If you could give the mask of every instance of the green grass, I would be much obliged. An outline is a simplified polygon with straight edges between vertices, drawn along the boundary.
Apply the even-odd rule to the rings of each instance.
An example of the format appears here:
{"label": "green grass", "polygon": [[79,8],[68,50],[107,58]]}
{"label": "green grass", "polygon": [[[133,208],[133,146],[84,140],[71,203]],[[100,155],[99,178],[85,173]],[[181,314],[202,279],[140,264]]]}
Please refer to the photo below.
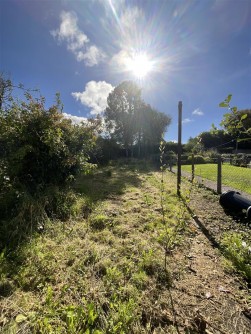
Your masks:
{"label": "green grass", "polygon": [[[175,294],[175,307],[179,307],[179,301],[185,290],[175,290],[174,282],[182,284],[183,277],[187,289],[194,289],[194,281],[190,285],[191,273],[186,269],[189,260],[184,254],[189,254],[191,242],[197,233],[183,202],[176,194],[176,175],[169,173],[163,173],[163,183],[161,183],[161,173],[145,163],[138,164],[134,162],[129,165],[119,164],[95,170],[92,176],[83,176],[78,179],[75,188],[78,194],[74,209],[77,214],[73,214],[68,221],[51,220],[46,223],[42,231],[35,232],[23,243],[13,250],[6,248],[0,253],[0,332],[4,334],[10,333],[51,334],[119,334],[179,333],[175,329],[173,305],[170,293]],[[246,273],[250,267],[249,240],[243,245],[244,236],[238,249],[230,248],[233,239],[224,239],[224,245],[228,257],[245,277],[249,279],[250,273]],[[183,328],[184,320],[183,315],[184,310],[180,308],[176,314],[181,314],[179,327]],[[160,199],[160,189],[164,187],[163,196],[164,224]],[[181,193],[189,192],[190,182],[184,182]],[[238,259],[237,254],[241,246],[245,248]],[[198,333],[189,329],[190,324],[186,333]],[[190,319],[191,310],[189,304],[188,319]],[[167,266],[165,266],[165,251],[167,255]]]}
{"label": "green grass", "polygon": [[[34,233],[27,242],[20,244],[16,250],[6,249],[0,255],[0,325],[0,333],[73,334],[95,334],[108,333],[112,334],[141,333],[149,333],[148,329],[163,323],[161,314],[152,315],[152,300],[159,296],[169,300],[167,289],[171,283],[171,276],[164,266],[164,250],[159,238],[163,233],[163,227],[161,223],[160,204],[160,173],[155,171],[148,172],[145,165],[133,163],[128,166],[122,165],[112,166],[96,170],[92,176],[82,176],[77,180],[76,187],[79,198],[77,206],[82,215],[72,217],[66,222],[56,220],[47,223],[41,233]],[[177,221],[177,212],[181,206],[185,210],[182,203],[173,192],[176,182],[175,175],[167,174],[165,181],[167,194],[173,194],[166,203],[166,216],[171,225],[169,231],[171,235]],[[142,320],[143,304],[148,305],[143,327]],[[172,250],[177,247],[177,243],[172,243]]]}
{"label": "green grass", "polygon": [[[228,186],[251,194],[251,169],[242,167],[238,167],[224,164],[222,166],[222,185]],[[195,175],[199,176],[203,178],[217,182],[217,164],[199,164],[195,166]],[[191,165],[183,165],[181,170],[191,173]]]}
{"label": "green grass", "polygon": [[226,258],[230,260],[230,265],[236,268],[247,280],[251,282],[251,242],[250,238],[248,239],[246,235],[240,233],[233,232],[229,233],[225,233],[222,242],[223,249],[225,254]]}

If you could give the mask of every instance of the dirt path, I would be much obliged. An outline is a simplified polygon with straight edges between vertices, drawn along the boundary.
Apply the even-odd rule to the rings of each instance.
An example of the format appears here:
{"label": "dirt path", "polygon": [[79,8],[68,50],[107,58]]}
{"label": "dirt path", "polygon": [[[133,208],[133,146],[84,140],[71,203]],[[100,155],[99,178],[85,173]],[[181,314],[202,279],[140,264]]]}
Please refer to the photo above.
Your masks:
{"label": "dirt path", "polygon": [[[201,231],[199,226],[195,223],[196,235],[192,239],[190,243],[189,252],[183,255],[185,258],[185,269],[181,278],[175,282],[172,290],[173,294],[174,304],[178,305],[177,308],[178,320],[184,325],[189,324],[188,327],[196,329],[200,328],[200,333],[237,333],[251,333],[251,322],[244,314],[248,307],[246,303],[242,298],[242,293],[240,289],[244,289],[242,283],[235,277],[226,273],[222,264],[223,259],[217,250],[213,248],[210,242]],[[175,256],[179,262],[181,254]]]}
{"label": "dirt path", "polygon": [[[178,294],[176,289],[181,292],[176,297],[179,307],[182,311],[181,318],[188,317],[201,326],[201,333],[251,333],[251,312],[250,305],[247,304],[247,298],[249,294],[246,284],[237,276],[232,273],[227,273],[224,264],[224,258],[218,248],[223,233],[227,231],[244,232],[250,236],[250,226],[243,224],[243,220],[238,222],[231,217],[227,215],[219,204],[219,196],[216,195],[202,188],[195,187],[191,194],[191,200],[188,205],[193,215],[193,225],[195,229],[195,234],[190,240],[188,248],[188,253],[183,254],[186,260],[186,269],[182,279],[177,281],[174,285],[174,295]],[[176,255],[179,260],[180,254]]]}
{"label": "dirt path", "polygon": [[[179,333],[251,334],[251,312],[246,300],[248,293],[247,287],[242,280],[232,273],[227,273],[224,266],[224,258],[217,247],[219,241],[223,233],[230,230],[244,230],[249,233],[248,227],[238,225],[231,217],[227,216],[218,202],[218,196],[205,189],[197,188],[192,191],[189,207],[194,217],[189,222],[192,233],[183,243],[181,248],[178,248],[168,260],[173,282],[170,291],[162,290],[156,298],[152,300],[153,304],[146,309],[147,317],[152,317],[152,322],[156,324],[156,328],[152,327],[151,333],[172,333],[167,324],[174,325],[174,319],[176,319]],[[143,186],[122,196],[122,200],[117,198],[113,199],[113,210],[123,210],[123,219],[127,222],[124,228],[128,231],[127,238],[135,240],[135,230],[129,230],[128,221],[134,220],[134,228],[138,228],[147,223],[149,215],[149,209],[156,215],[159,211],[157,201],[160,191],[148,183],[145,177],[141,177]],[[156,200],[149,206],[143,200],[147,193]],[[124,205],[131,208],[124,210]],[[155,174],[156,180],[160,174]],[[161,324],[162,329],[158,329]]]}

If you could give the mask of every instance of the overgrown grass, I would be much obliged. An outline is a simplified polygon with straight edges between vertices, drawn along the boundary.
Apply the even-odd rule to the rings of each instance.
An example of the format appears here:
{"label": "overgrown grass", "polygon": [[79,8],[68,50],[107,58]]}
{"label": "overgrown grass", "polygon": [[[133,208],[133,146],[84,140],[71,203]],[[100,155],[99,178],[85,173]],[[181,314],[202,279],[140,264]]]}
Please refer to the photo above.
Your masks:
{"label": "overgrown grass", "polygon": [[[84,333],[121,333],[149,333],[155,330],[166,331],[173,325],[173,320],[159,312],[154,311],[158,298],[163,298],[170,303],[170,299],[167,290],[172,281],[170,272],[164,268],[164,255],[162,245],[163,226],[161,221],[160,192],[160,173],[146,168],[146,164],[133,163],[126,167],[122,164],[98,170],[91,176],[82,177],[77,181],[76,189],[80,197],[74,205],[74,210],[81,214],[71,216],[68,221],[52,220],[47,222],[42,231],[35,231],[26,242],[19,245],[15,250],[5,249],[0,256],[0,307],[2,311],[0,318],[1,333],[34,333],[38,334],[63,333],[79,334]],[[170,238],[177,221],[177,212],[182,204],[173,192],[176,182],[175,176],[165,174],[165,212],[168,225],[170,221]],[[184,240],[181,231],[175,231],[170,247],[173,251]]]}
{"label": "overgrown grass", "polygon": [[[0,255],[0,332],[17,334],[22,333],[47,334],[120,334],[177,333],[173,303],[170,292],[174,277],[184,275],[186,263],[185,258],[178,264],[176,255],[185,249],[189,252],[189,241],[194,235],[194,230],[189,226],[190,218],[184,204],[176,194],[176,177],[171,173],[164,172],[161,184],[161,173],[148,165],[134,162],[126,166],[121,163],[97,170],[92,176],[84,176],[78,179],[76,186],[77,196],[73,206],[72,213],[67,221],[55,219],[47,222],[41,231],[35,231],[26,241],[13,250],[5,248]],[[231,248],[232,239],[224,239],[223,243],[228,254],[238,255],[239,247],[235,253]],[[244,275],[244,265],[249,258],[243,256],[237,260],[241,265],[238,270]],[[182,193],[186,191],[189,198],[189,191],[183,184]],[[163,211],[165,220],[163,225]]]}
{"label": "overgrown grass", "polygon": [[[222,184],[251,194],[251,169],[249,168],[240,167],[223,164],[222,167]],[[206,179],[211,180],[215,182],[217,181],[217,164],[199,164],[195,166],[195,175],[199,176]],[[185,171],[191,173],[191,165],[182,165],[182,171]]]}

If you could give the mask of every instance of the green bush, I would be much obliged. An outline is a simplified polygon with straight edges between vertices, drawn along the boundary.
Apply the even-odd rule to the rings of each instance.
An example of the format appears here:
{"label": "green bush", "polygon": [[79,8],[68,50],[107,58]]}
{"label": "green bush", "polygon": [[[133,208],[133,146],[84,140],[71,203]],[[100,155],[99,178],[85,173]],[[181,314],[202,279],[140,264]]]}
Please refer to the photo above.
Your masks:
{"label": "green bush", "polygon": [[34,101],[30,96],[27,102],[12,106],[8,111],[1,111],[0,116],[0,143],[2,148],[0,154],[5,176],[17,190],[25,190],[32,194],[35,194],[44,190],[49,185],[56,185],[63,186],[70,180],[83,168],[88,168],[88,155],[93,144],[93,135],[91,127],[81,125],[77,126],[72,124],[70,120],[65,119],[59,111],[58,106],[53,106],[46,111],[43,101]]}
{"label": "green bush", "polygon": [[223,238],[222,243],[226,257],[230,260],[236,269],[250,282],[251,282],[251,245],[250,241],[244,240],[244,237],[239,233],[226,233]]}
{"label": "green bush", "polygon": [[[195,155],[194,158],[194,164],[202,164],[206,163],[206,161],[204,157],[200,155]],[[192,156],[189,156],[187,160],[188,164],[192,164],[192,160],[193,160]]]}
{"label": "green bush", "polygon": [[57,216],[64,219],[70,215],[70,207],[73,202],[73,197],[66,195],[68,187],[80,171],[88,172],[92,166],[89,162],[89,154],[95,145],[95,121],[87,124],[75,125],[69,120],[65,118],[60,110],[61,106],[59,99],[57,104],[46,110],[44,98],[34,99],[30,94],[26,94],[26,101],[17,103],[13,102],[7,109],[0,109],[0,220],[9,220],[14,219],[20,225],[25,220],[30,224],[35,221],[43,220],[45,216]]}
{"label": "green bush", "polygon": [[249,160],[247,155],[245,154],[239,153],[241,154],[238,154],[233,156],[231,161],[232,165],[242,167],[247,167],[248,161]]}
{"label": "green bush", "polygon": [[205,159],[204,157],[205,163],[214,163],[214,159],[209,157],[205,157]]}

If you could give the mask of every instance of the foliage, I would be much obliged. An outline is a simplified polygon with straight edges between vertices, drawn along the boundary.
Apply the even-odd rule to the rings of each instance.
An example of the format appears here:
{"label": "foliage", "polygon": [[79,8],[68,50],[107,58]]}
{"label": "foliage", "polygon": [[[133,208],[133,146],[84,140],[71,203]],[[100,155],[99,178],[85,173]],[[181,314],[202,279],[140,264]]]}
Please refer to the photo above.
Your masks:
{"label": "foliage", "polygon": [[117,159],[123,156],[124,156],[124,152],[114,138],[105,138],[101,136],[98,136],[95,147],[92,151],[90,155],[90,161],[96,164],[104,165],[108,163],[109,161]]}
{"label": "foliage", "polygon": [[[209,150],[215,150],[219,152],[228,152],[233,149],[233,144],[235,140],[233,136],[230,134],[225,132],[224,130],[214,129],[215,130],[205,131],[201,133],[196,137],[194,138],[190,137],[188,141],[185,145],[185,152],[201,153],[199,154],[204,153],[208,151]],[[245,148],[244,144],[241,146]]]}
{"label": "foliage", "polygon": [[185,153],[186,152],[191,152],[196,154],[200,153],[204,151],[204,146],[200,143],[200,139],[199,137],[195,137],[195,138],[190,137],[188,140],[188,141],[184,146]]}
{"label": "foliage", "polygon": [[169,117],[163,113],[161,113],[154,109],[143,101],[141,97],[141,90],[136,84],[130,81],[125,81],[116,87],[109,95],[107,101],[107,107],[105,111],[105,119],[108,131],[110,132],[110,136],[125,149],[127,157],[130,149],[133,156],[132,148],[136,145],[139,157],[144,152],[145,154],[152,150],[154,146],[158,145],[162,135],[171,121]]}
{"label": "foliage", "polygon": [[223,238],[222,242],[223,248],[224,246],[224,251],[228,259],[233,263],[234,267],[244,275],[249,282],[251,282],[251,243],[246,241],[245,240],[243,235],[239,233],[226,233]]}
{"label": "foliage", "polygon": [[35,100],[29,95],[27,95],[27,102],[23,102],[19,105],[13,104],[12,108],[6,111],[1,111],[0,118],[0,136],[1,150],[0,155],[3,166],[5,181],[7,178],[13,187],[21,192],[25,190],[32,194],[42,191],[49,185],[55,185],[60,186],[64,185],[81,170],[88,170],[88,155],[94,143],[93,128],[83,125],[77,126],[73,126],[69,120],[64,119],[63,115],[58,110],[58,106],[54,106],[46,110],[44,104],[44,99]]}
{"label": "foliage", "polygon": [[137,113],[142,103],[141,98],[141,93],[139,88],[133,82],[125,81],[116,87],[109,95],[107,99],[107,107],[105,111],[105,120],[109,131],[110,129],[111,137],[113,138],[125,148],[128,156],[128,149],[133,145],[137,131],[135,121]]}
{"label": "foliage", "polygon": [[13,86],[11,80],[6,78],[6,76],[2,73],[0,71],[0,110],[2,109],[4,105],[8,102],[11,102],[12,98],[11,94]]}
{"label": "foliage", "polygon": [[194,157],[190,156],[188,156],[187,161],[188,164],[191,164],[192,162],[193,159],[194,164],[202,164],[206,163],[205,158],[203,156],[199,155],[194,155]]}
{"label": "foliage", "polygon": [[174,152],[176,155],[178,152],[178,144],[177,142],[169,141],[167,142],[165,142],[165,152],[170,151]]}
{"label": "foliage", "polygon": [[240,154],[236,154],[232,156],[231,155],[231,160],[230,160],[232,165],[237,166],[243,167],[247,167],[247,163],[248,164],[250,159],[249,159],[247,155],[243,153],[238,153]]}
{"label": "foliage", "polygon": [[154,109],[148,104],[142,103],[141,107],[138,111],[138,119],[136,120],[137,128],[137,142],[139,157],[143,152],[145,156],[150,153],[153,153],[159,145],[159,144],[162,139],[162,137],[171,121],[170,117]]}
{"label": "foliage", "polygon": [[228,152],[234,149],[234,143],[236,143],[235,148],[251,148],[251,109],[241,110],[237,110],[237,107],[231,107],[230,104],[232,97],[231,93],[224,101],[219,104],[219,106],[224,108],[228,108],[231,112],[224,114],[223,118],[220,124],[224,129],[217,129],[213,123],[210,131],[201,132],[198,136],[194,138],[190,137],[187,143],[184,148],[186,152],[201,153],[206,150],[211,149],[217,149],[218,152]]}
{"label": "foliage", "polygon": [[227,108],[231,111],[228,113],[224,114],[223,119],[220,125],[224,127],[224,129],[236,139],[236,150],[238,147],[238,142],[251,140],[251,109],[243,110],[239,111],[236,107],[231,107],[230,103],[232,98],[232,94],[229,94],[225,100],[218,105],[223,108]]}
{"label": "foliage", "polygon": [[178,244],[179,235],[181,231],[183,231],[185,226],[184,223],[184,219],[186,212],[186,208],[180,200],[176,207],[175,214],[175,219],[171,219],[167,215],[168,210],[168,206],[171,206],[168,200],[168,195],[166,194],[164,182],[164,175],[166,171],[166,165],[164,159],[165,144],[163,140],[162,140],[159,147],[160,153],[160,168],[161,172],[160,195],[160,199],[161,227],[159,231],[158,241],[163,248],[164,252],[164,270],[168,277],[167,266],[167,257],[175,246]]}
{"label": "foliage", "polygon": [[234,140],[232,136],[224,131],[225,130],[216,130],[212,131],[207,131],[200,133],[199,138],[200,142],[204,147],[205,150],[212,149],[216,149],[219,151],[225,150],[227,148],[233,148],[233,142]]}
{"label": "foliage", "polygon": [[163,155],[163,159],[166,164],[166,165],[170,167],[171,166],[176,165],[177,161],[177,154],[176,156],[175,152],[171,151],[166,151]]}
{"label": "foliage", "polygon": [[[13,102],[8,106],[0,110],[0,215],[2,219],[1,230],[1,239],[6,237],[7,229],[12,234],[13,229],[23,229],[25,222],[29,222],[28,226],[37,227],[45,222],[48,216],[52,217],[56,216],[65,219],[69,217],[74,198],[70,193],[68,187],[80,172],[89,172],[93,166],[89,161],[89,154],[95,143],[95,131],[97,124],[92,121],[87,124],[73,125],[70,120],[65,119],[60,110],[62,106],[57,95],[57,103],[48,109],[45,106],[45,99],[41,97],[37,98],[32,97],[29,92],[25,93],[26,100],[21,102]],[[12,219],[12,223],[8,222]]]}

